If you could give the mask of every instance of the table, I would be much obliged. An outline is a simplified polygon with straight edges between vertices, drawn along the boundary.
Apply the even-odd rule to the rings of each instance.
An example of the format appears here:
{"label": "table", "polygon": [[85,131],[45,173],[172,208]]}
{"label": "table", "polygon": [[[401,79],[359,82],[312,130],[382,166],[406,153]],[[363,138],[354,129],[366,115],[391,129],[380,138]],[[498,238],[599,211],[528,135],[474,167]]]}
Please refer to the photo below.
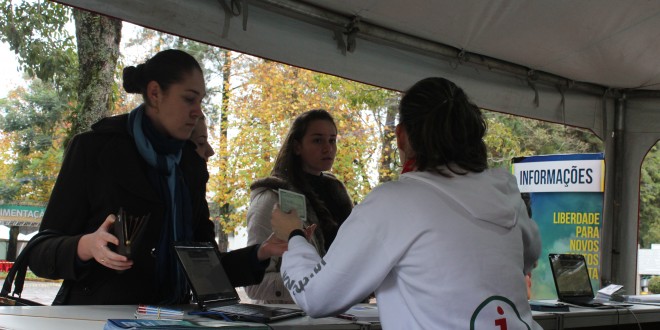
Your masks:
{"label": "table", "polygon": [[[0,328],[5,329],[102,329],[108,318],[114,318],[123,319],[132,318],[137,306],[133,305],[109,306],[32,306],[26,307],[0,306]],[[639,329],[637,322],[642,323],[642,329],[660,329],[660,305],[635,305],[629,308],[616,310],[612,309],[602,310],[586,308],[571,308],[569,312],[532,312],[535,320],[544,330],[557,330],[578,328],[589,329]],[[380,324],[358,323],[333,317],[316,319],[309,317],[300,317],[268,324],[273,329],[281,330],[292,329],[310,329],[319,330],[342,329],[356,329],[365,330],[380,329]],[[186,317],[195,321],[214,322],[220,325],[224,322],[193,316]]]}
{"label": "table", "polygon": [[[90,305],[88,306],[0,306],[0,329],[23,329],[27,330],[42,329],[103,329],[107,319],[113,318],[118,319],[132,319],[138,305],[108,305],[98,306]],[[370,324],[357,324],[351,321],[332,317],[316,319],[306,316],[276,322],[268,324],[271,328],[279,330],[296,329],[316,329],[320,330],[341,329],[370,329]],[[217,325],[223,324],[232,325],[240,324],[251,325],[248,323],[233,322],[229,323],[198,316],[191,316],[187,315],[186,319]],[[194,307],[185,307],[182,309],[190,309]]]}
{"label": "table", "polygon": [[570,312],[532,312],[534,319],[546,330],[556,330],[582,328],[587,329],[640,329],[639,324],[644,329],[660,329],[660,304],[650,305],[636,304],[629,307],[614,309],[599,309],[576,307],[570,307]]}

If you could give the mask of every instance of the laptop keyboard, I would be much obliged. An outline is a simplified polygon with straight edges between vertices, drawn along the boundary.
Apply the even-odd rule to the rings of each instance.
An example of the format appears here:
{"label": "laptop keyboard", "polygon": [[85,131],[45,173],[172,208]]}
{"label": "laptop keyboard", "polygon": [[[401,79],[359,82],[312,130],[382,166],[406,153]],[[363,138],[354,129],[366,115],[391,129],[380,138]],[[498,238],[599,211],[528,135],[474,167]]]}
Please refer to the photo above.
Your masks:
{"label": "laptop keyboard", "polygon": [[221,312],[229,314],[248,315],[266,315],[273,316],[286,313],[291,311],[291,309],[282,309],[259,305],[247,304],[236,304],[232,305],[228,305],[213,308],[212,310]]}

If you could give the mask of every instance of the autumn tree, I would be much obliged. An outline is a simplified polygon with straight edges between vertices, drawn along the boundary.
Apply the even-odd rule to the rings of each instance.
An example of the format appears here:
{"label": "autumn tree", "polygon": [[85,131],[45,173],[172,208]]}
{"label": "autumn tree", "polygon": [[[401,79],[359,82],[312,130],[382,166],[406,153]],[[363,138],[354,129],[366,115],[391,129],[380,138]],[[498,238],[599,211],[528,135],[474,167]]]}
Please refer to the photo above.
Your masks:
{"label": "autumn tree", "polygon": [[487,121],[488,129],[485,139],[489,153],[489,167],[509,168],[513,157],[537,155],[573,153],[590,153],[603,152],[604,146],[601,140],[593,133],[583,129],[505,114],[489,111],[484,111],[484,115]]}
{"label": "autumn tree", "polygon": [[[17,181],[12,179],[8,181],[8,179],[13,171],[13,165],[10,160],[15,159],[15,155],[11,148],[12,148],[12,137],[3,130],[0,134],[0,201],[14,200],[18,190],[16,186]],[[0,109],[4,108],[5,99],[0,99]]]}
{"label": "autumn tree", "polygon": [[53,84],[37,79],[32,81],[27,89],[19,88],[13,91],[4,99],[0,99],[0,127],[2,131],[2,142],[5,147],[1,156],[3,163],[10,166],[0,176],[0,199],[7,201],[17,200],[39,204],[45,203],[48,199],[62,160],[62,153],[61,146],[66,134],[66,128],[53,124],[61,121],[63,117],[70,115],[70,109],[66,101],[62,100]]}
{"label": "autumn tree", "polygon": [[16,54],[21,70],[30,77],[53,82],[59,92],[68,97],[75,91],[77,79],[77,58],[74,37],[68,33],[67,26],[71,19],[71,11],[68,7],[51,2],[43,1],[22,1],[0,0],[0,9],[4,19],[0,21],[0,40],[7,43],[12,51]]}
{"label": "autumn tree", "polygon": [[399,100],[401,96],[399,92],[359,83],[327,75],[318,75],[318,87],[334,89],[348,101],[347,106],[361,116],[365,124],[373,134],[375,154],[371,157],[369,166],[377,170],[377,181],[372,183],[380,183],[397,179],[401,164],[399,164],[394,132],[397,120]]}
{"label": "autumn tree", "polygon": [[[88,129],[91,123],[108,114],[110,91],[116,90],[113,79],[116,65],[116,59],[121,22],[116,20],[75,10],[77,39],[70,35],[67,28],[72,18],[72,10],[65,6],[50,2],[19,1],[1,0],[0,9],[6,19],[0,21],[0,39],[8,44],[17,56],[20,67],[30,79],[35,79],[27,92],[17,91],[13,100],[5,102],[3,110],[7,116],[3,122],[3,129],[10,134],[2,138],[15,138],[10,142],[12,150],[16,150],[13,173],[18,174],[31,170],[31,174],[24,173],[25,178],[42,178],[49,183],[56,174],[60,164],[53,164],[52,160],[59,160],[66,142],[72,135]],[[23,195],[16,184],[24,185],[28,182],[23,179],[17,182],[3,182],[4,186],[16,196],[32,199],[37,198],[44,204],[48,199],[50,188],[44,187],[35,190],[31,196]],[[37,163],[43,156],[52,161],[41,164]],[[61,139],[61,132],[66,132],[67,138]],[[19,178],[15,176],[6,179]]]}
{"label": "autumn tree", "polygon": [[77,76],[77,65],[74,38],[67,33],[66,25],[70,20],[70,10],[64,6],[48,2],[27,2],[3,0],[0,4],[0,9],[5,19],[0,21],[0,40],[7,43],[12,51],[16,54],[21,69],[31,81],[28,89],[20,88],[11,92],[6,99],[0,101],[0,110],[4,114],[0,125],[4,133],[2,138],[7,147],[4,151],[5,163],[10,165],[9,171],[3,173],[0,184],[2,197],[5,201],[19,200],[42,204],[47,201],[61,161],[62,149],[61,136],[67,127],[61,119],[71,114],[69,103],[76,98],[74,93]]}
{"label": "autumn tree", "polygon": [[513,157],[527,156],[535,154],[533,152],[524,150],[522,146],[521,137],[516,136],[514,130],[506,121],[508,118],[503,115],[494,112],[486,111],[482,111],[487,123],[487,131],[484,140],[487,146],[488,154],[488,166],[494,168],[509,166]]}
{"label": "autumn tree", "polygon": [[383,110],[374,116],[382,120],[376,120],[379,124],[377,125],[381,143],[380,144],[381,156],[378,170],[379,176],[379,182],[385,182],[394,180],[398,178],[398,172],[404,164],[400,164],[398,151],[396,143],[395,129],[398,111],[398,98],[392,96],[384,98],[388,104],[384,104],[379,108]]}
{"label": "autumn tree", "polygon": [[[75,110],[70,118],[69,137],[89,129],[92,123],[108,115],[112,105],[112,98],[117,89],[114,81],[122,24],[119,20],[45,1],[19,1],[3,0],[0,4],[5,18],[0,25],[3,39],[18,56],[21,67],[28,75],[46,81],[53,81],[61,93],[61,97],[74,104]],[[73,17],[75,24],[75,37],[69,34],[67,27]]]}
{"label": "autumn tree", "polygon": [[639,243],[642,248],[650,248],[652,243],[660,243],[660,143],[657,143],[648,153],[642,165],[640,179],[640,212]]}

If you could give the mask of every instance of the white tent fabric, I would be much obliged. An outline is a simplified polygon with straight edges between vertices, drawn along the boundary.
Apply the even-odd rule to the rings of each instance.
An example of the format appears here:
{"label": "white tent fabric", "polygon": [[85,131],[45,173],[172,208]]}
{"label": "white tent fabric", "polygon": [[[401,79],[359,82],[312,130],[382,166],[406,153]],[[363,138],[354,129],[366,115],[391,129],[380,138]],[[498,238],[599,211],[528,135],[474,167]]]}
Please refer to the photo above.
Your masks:
{"label": "white tent fabric", "polygon": [[6,226],[2,225],[0,225],[0,240],[8,240],[9,238],[9,234],[10,228]]}
{"label": "white tent fabric", "polygon": [[[0,225],[0,240],[9,240],[10,232],[10,228],[4,225]],[[38,231],[39,230],[35,230],[34,232],[27,234],[18,233],[17,240],[20,241],[29,241]]]}
{"label": "white tent fabric", "polygon": [[38,233],[38,230],[36,230],[28,234],[25,234],[19,233],[17,239],[19,241],[28,241],[34,236]]}
{"label": "white tent fabric", "polygon": [[393,0],[263,0],[257,1],[217,0],[60,0],[60,2],[148,27],[249,54],[396,90],[404,90],[419,79],[433,75],[443,76],[461,85],[477,104],[483,108],[590,129],[605,141],[607,168],[601,274],[602,279],[622,284],[628,288],[635,288],[639,180],[640,164],[645,154],[660,138],[660,39],[660,2],[643,0],[569,0],[547,1],[510,0],[504,1]]}

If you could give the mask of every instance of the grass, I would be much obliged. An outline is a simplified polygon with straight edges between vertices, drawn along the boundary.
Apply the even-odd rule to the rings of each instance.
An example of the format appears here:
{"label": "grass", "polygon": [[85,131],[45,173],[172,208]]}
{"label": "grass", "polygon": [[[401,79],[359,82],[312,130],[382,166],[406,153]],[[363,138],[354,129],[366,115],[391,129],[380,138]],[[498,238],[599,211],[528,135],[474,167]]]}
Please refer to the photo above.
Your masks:
{"label": "grass", "polygon": [[[53,280],[39,277],[35,275],[35,274],[28,270],[26,273],[26,280],[31,281],[50,282],[62,282],[62,280]],[[0,279],[5,279],[7,275],[7,272],[0,272]]]}

